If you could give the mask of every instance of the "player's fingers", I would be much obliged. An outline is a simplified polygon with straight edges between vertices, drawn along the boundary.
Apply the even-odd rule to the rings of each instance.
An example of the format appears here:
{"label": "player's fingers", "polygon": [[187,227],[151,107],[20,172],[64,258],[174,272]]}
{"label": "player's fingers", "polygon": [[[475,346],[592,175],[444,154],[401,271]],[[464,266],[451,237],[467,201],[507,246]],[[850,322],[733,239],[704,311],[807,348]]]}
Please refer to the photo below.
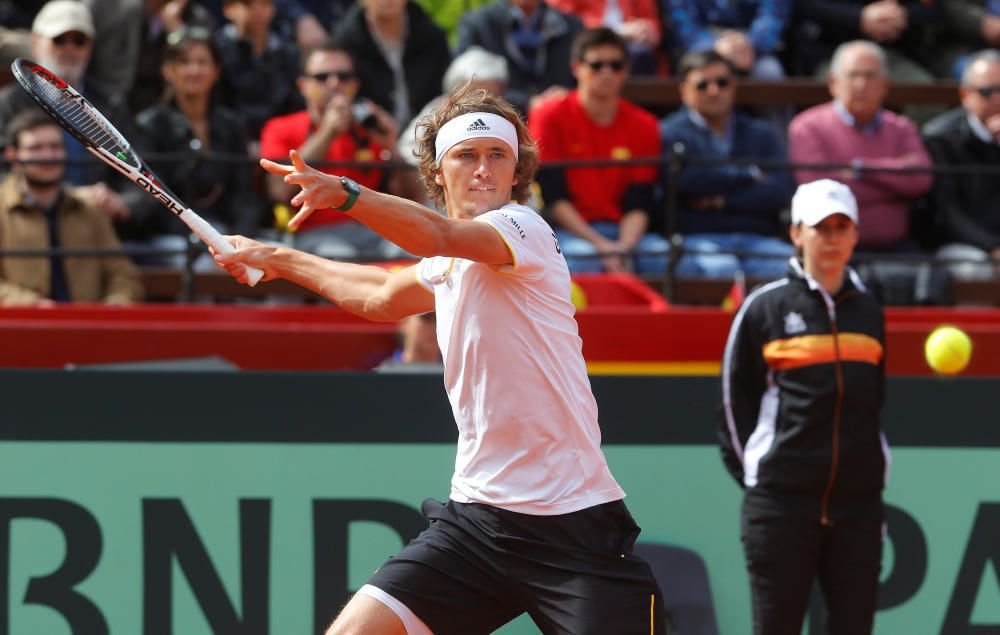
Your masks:
{"label": "player's fingers", "polygon": [[259,162],[260,166],[270,173],[278,175],[286,175],[291,173],[295,170],[290,166],[278,163],[262,157]]}
{"label": "player's fingers", "polygon": [[235,266],[240,263],[242,263],[245,257],[244,253],[239,251],[235,251],[224,253],[213,250],[213,257],[215,262],[227,268]]}
{"label": "player's fingers", "polygon": [[288,223],[288,228],[294,230],[298,228],[302,222],[312,214],[313,210],[310,205],[307,203],[302,205],[301,210],[291,218]]}
{"label": "player's fingers", "polygon": [[296,171],[301,172],[306,171],[307,167],[305,162],[297,151],[293,149],[290,151],[289,155],[293,165]]}

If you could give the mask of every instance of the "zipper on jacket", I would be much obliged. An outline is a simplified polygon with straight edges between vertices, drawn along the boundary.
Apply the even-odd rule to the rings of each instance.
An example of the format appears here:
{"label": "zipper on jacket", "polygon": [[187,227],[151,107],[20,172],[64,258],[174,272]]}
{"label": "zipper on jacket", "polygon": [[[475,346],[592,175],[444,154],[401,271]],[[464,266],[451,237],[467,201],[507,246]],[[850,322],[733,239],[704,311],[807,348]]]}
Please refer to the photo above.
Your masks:
{"label": "zipper on jacket", "polygon": [[827,294],[823,293],[824,300],[827,304],[828,313],[830,320],[835,352],[835,371],[837,390],[834,412],[832,438],[831,466],[826,487],[821,501],[821,525],[832,526],[832,522],[829,518],[829,501],[836,478],[839,458],[840,432],[844,386],[840,351],[839,346],[839,334],[836,315],[835,303]]}

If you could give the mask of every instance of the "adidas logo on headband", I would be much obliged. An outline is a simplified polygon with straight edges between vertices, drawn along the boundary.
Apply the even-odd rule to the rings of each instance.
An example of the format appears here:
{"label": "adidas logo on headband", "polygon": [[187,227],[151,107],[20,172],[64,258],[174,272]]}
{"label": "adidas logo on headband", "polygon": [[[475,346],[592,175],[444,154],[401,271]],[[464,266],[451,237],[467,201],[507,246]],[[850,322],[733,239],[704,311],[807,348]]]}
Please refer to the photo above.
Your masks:
{"label": "adidas logo on headband", "polygon": [[446,152],[458,143],[475,138],[496,138],[511,148],[516,161],[518,157],[519,142],[517,132],[513,123],[500,115],[487,112],[471,112],[455,117],[443,125],[438,131],[435,141],[435,161],[439,163]]}

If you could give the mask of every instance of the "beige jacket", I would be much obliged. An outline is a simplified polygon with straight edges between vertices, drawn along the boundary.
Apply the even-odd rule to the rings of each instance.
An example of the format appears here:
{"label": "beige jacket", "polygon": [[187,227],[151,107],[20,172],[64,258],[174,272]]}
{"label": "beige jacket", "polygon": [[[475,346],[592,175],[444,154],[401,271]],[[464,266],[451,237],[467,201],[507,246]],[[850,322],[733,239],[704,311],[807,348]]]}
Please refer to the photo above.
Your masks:
{"label": "beige jacket", "polygon": [[[126,255],[90,257],[69,257],[64,259],[70,298],[75,302],[103,302],[111,304],[125,304],[142,300],[143,292],[137,268]],[[26,202],[14,176],[10,175],[0,183],[0,249],[46,249],[50,246],[47,226],[43,210]],[[102,211],[76,196],[67,187],[57,212],[61,247],[72,249],[116,249],[122,247],[111,223]],[[50,260],[46,257],[1,257],[0,262],[0,306],[29,305],[50,296]]]}

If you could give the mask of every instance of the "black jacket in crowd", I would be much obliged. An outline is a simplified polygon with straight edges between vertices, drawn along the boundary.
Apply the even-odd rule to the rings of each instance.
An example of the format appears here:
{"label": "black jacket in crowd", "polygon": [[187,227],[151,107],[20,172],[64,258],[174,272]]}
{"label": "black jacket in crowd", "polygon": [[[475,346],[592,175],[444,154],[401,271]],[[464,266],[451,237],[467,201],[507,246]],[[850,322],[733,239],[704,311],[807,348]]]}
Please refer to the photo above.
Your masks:
{"label": "black jacket in crowd", "polygon": [[[1000,179],[994,174],[972,170],[966,174],[940,173],[936,175],[930,199],[934,212],[942,227],[946,242],[955,242],[973,245],[987,251],[1000,246]],[[967,111],[960,107],[941,115],[926,124],[923,130],[925,144],[936,165],[955,166],[976,164],[987,165],[1000,165],[1000,146],[995,142],[988,143],[976,137],[969,124]]]}
{"label": "black jacket in crowd", "polygon": [[840,501],[880,494],[885,480],[889,452],[879,423],[884,391],[884,321],[882,309],[850,268],[842,288],[833,298],[803,271],[801,264],[793,258],[788,276],[751,292],[736,315],[726,345],[722,368],[723,414],[720,437],[723,460],[734,478],[743,486],[780,494],[821,498],[823,521],[837,517]]}
{"label": "black jacket in crowd", "polygon": [[[136,147],[153,171],[184,203],[222,231],[255,236],[261,222],[264,202],[254,192],[251,179],[253,167],[248,153],[243,121],[236,113],[222,106],[213,105],[209,115],[210,147],[204,147],[196,138],[186,117],[173,102],[162,102],[138,114],[136,121],[139,133]],[[177,221],[162,205],[139,188],[133,187],[132,193],[126,195],[132,211],[131,222],[117,228],[123,239],[140,240],[162,234],[183,234],[189,231],[184,223]]]}
{"label": "black jacket in crowd", "polygon": [[[793,74],[811,74],[819,62],[829,60],[839,43],[865,38],[860,29],[860,19],[863,8],[877,0],[807,0],[793,3],[794,14],[793,31],[789,36],[793,53],[790,57]],[[928,58],[928,44],[929,29],[939,20],[941,0],[899,0],[907,14],[908,27],[897,41],[882,43],[884,47],[895,50],[907,57],[924,64],[931,62]]]}
{"label": "black jacket in crowd", "polygon": [[[441,94],[443,76],[451,61],[451,57],[446,35],[428,16],[416,2],[409,1],[406,8],[407,32],[402,58],[411,118],[417,115],[429,101]],[[392,71],[371,33],[362,8],[360,4],[350,8],[333,33],[333,38],[351,51],[357,73],[360,80],[360,93],[393,115],[396,97],[394,93],[395,83]],[[400,122],[403,127],[408,122]]]}
{"label": "black jacket in crowd", "polygon": [[217,92],[224,105],[240,114],[246,125],[248,139],[259,140],[262,127],[270,118],[301,110],[305,105],[295,83],[300,63],[298,48],[293,42],[284,40],[274,33],[270,33],[265,50],[260,55],[254,56],[250,41],[240,38],[234,25],[230,23],[218,30],[214,36],[219,53],[222,72]]}
{"label": "black jacket in crowd", "polygon": [[479,46],[507,60],[509,77],[505,97],[526,115],[531,97],[554,85],[571,88],[576,85],[570,66],[572,40],[583,28],[581,20],[576,16],[561,12],[541,2],[537,10],[543,12],[540,18],[540,44],[532,60],[527,59],[512,37],[512,31],[517,19],[514,9],[509,0],[499,0],[464,15],[458,26],[456,52],[460,54],[472,46]]}

